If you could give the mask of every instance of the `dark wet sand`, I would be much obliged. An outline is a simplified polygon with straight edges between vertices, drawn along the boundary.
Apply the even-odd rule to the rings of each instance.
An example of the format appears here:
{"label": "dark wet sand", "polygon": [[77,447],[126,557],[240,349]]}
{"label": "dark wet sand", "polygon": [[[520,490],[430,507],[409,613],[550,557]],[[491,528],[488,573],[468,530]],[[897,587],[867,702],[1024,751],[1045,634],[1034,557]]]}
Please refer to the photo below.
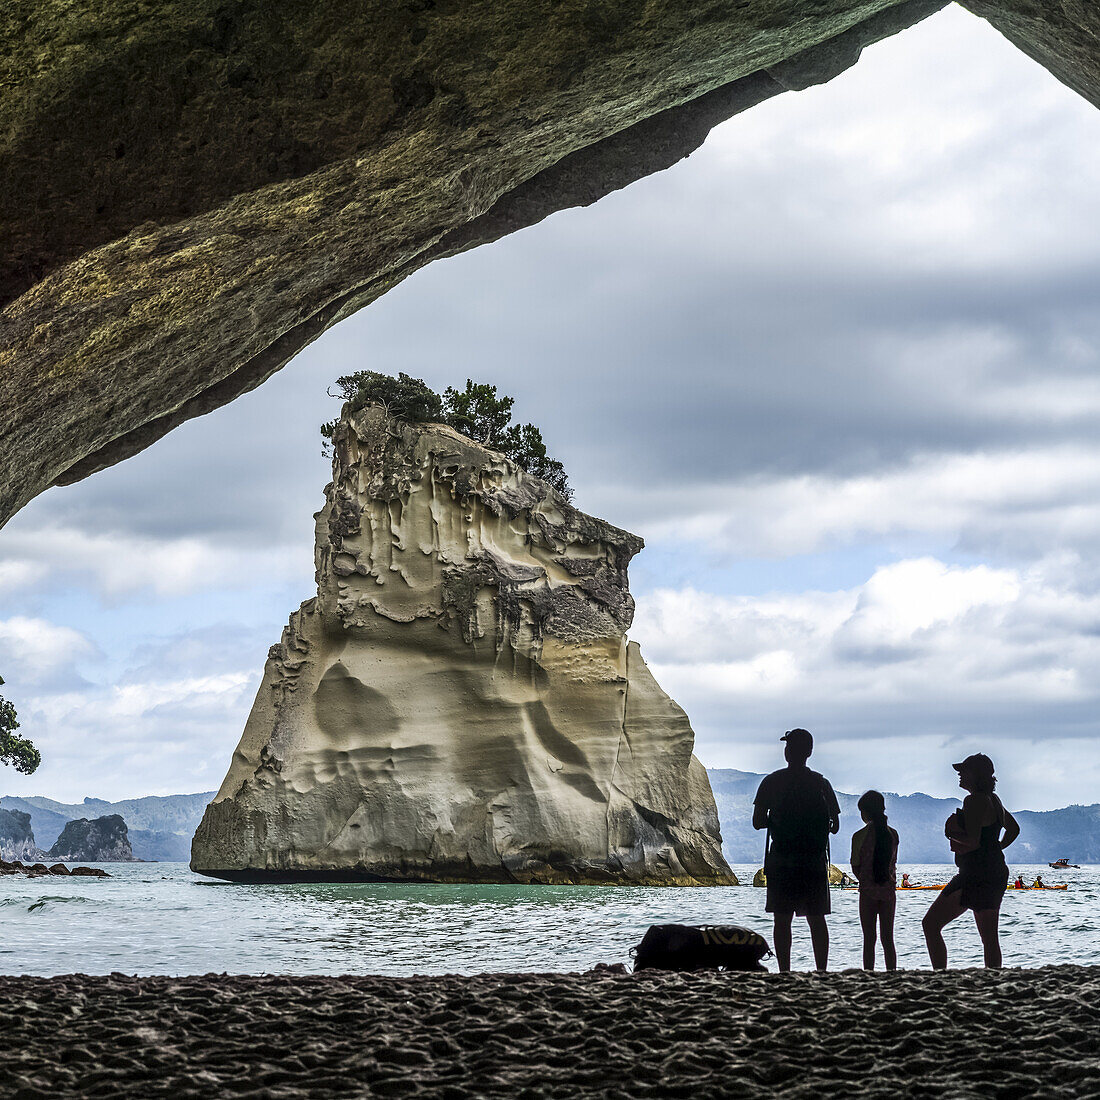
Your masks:
{"label": "dark wet sand", "polygon": [[379,1096],[488,1097],[1000,1097],[1100,1096],[1100,967],[1061,966],[1032,970],[929,972],[768,975],[570,974],[416,978],[348,977],[0,977],[0,1096],[7,1097],[326,1097]]}

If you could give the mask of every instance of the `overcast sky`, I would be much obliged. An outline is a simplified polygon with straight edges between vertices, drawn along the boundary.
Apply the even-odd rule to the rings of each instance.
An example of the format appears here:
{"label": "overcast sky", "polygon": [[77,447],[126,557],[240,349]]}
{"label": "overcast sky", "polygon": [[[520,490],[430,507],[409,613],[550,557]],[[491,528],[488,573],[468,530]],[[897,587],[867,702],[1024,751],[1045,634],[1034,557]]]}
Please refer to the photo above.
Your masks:
{"label": "overcast sky", "polygon": [[324,392],[337,375],[359,368],[410,372],[441,388],[473,376],[514,393],[518,417],[536,421],[572,476],[578,506],[643,535],[648,545],[631,570],[638,611],[633,631],[660,682],[690,713],[705,764],[761,771],[780,765],[779,733],[802,724],[819,736],[814,761],[842,790],[955,792],[950,762],[979,749],[994,756],[1009,806],[1033,809],[1100,800],[1100,115],[975,17],[954,7],[867,52],[856,67],[826,86],[776,98],[723,125],[693,157],[586,210],[564,212],[500,243],[428,268],[317,342],[260,391],[178,431],[142,455],[87,482],[44,494],[0,532],[0,673],[45,761],[34,777],[0,772],[0,793],[112,798],[213,789],[220,784],[258,686],[264,659],[293,608],[313,594],[312,519],[328,477],[317,428],[339,408]]}

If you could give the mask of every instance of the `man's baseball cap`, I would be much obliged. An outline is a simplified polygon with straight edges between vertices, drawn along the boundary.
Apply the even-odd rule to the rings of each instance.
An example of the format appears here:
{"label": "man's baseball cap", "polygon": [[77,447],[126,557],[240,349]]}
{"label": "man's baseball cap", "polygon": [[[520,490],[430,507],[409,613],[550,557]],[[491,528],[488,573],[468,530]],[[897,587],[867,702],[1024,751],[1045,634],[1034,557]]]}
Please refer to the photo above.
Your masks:
{"label": "man's baseball cap", "polygon": [[813,738],[808,730],[801,728],[797,728],[786,732],[779,740],[789,743],[792,747],[804,749],[808,752],[812,751],[813,747]]}
{"label": "man's baseball cap", "polygon": [[994,774],[994,765],[990,757],[982,753],[975,753],[958,763],[952,765],[953,769],[960,772],[966,770],[991,776]]}

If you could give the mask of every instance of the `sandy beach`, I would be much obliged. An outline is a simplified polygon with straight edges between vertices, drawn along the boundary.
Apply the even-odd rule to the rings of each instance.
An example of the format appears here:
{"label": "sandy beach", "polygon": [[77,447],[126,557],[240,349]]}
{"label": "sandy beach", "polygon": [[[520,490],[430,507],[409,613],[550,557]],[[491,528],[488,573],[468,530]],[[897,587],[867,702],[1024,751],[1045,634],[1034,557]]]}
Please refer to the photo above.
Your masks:
{"label": "sandy beach", "polygon": [[447,1097],[812,1097],[829,1096],[1074,1097],[1100,1094],[1100,1054],[1094,1041],[1100,1021],[1100,968],[1060,966],[1032,970],[813,974],[572,974],[451,976],[430,978],[201,976],[180,978],[70,975],[53,978],[0,977],[2,1096],[14,1098],[74,1096],[268,1097],[434,1096]]}

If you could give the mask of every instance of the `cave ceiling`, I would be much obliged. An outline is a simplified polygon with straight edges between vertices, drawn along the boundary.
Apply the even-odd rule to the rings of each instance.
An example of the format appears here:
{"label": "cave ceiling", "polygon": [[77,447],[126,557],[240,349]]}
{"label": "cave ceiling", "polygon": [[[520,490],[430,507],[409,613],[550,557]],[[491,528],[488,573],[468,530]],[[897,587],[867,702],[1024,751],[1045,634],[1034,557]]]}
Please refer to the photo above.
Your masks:
{"label": "cave ceiling", "polygon": [[[368,304],[428,262],[498,239],[562,209],[584,204],[675,163],[700,145],[713,125],[772,96],[827,81],[855,62],[864,46],[905,29],[946,5],[937,0],[384,0],[6,0],[0,20],[0,524],[50,485],[71,483],[140,451],[180,423],[227,403],[265,380],[329,327]],[[966,5],[1076,92],[1100,106],[1100,7],[1088,0],[972,0]]]}

